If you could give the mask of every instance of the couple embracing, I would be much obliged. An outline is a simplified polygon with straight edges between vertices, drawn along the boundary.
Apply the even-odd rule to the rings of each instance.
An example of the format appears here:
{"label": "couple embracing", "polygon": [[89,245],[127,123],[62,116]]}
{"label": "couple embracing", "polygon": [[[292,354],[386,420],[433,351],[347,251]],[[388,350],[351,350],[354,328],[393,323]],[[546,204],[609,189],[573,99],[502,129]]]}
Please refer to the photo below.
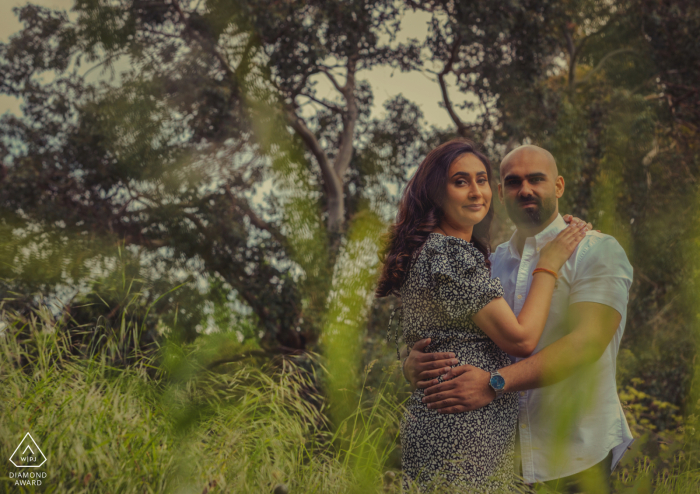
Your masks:
{"label": "couple embracing", "polygon": [[510,152],[501,162],[498,195],[517,228],[511,239],[490,253],[489,230],[493,215],[490,163],[470,141],[452,140],[429,152],[407,185],[384,252],[384,268],[375,294],[379,297],[395,294],[401,297],[400,323],[407,346],[403,351],[403,373],[415,389],[407,402],[401,428],[403,486],[425,491],[444,488],[447,492],[510,492],[516,488],[516,472],[529,484],[542,482],[562,492],[607,492],[610,473],[633,440],[615,389],[615,364],[624,325],[633,269],[615,238],[590,230],[590,225],[571,217],[567,224],[557,209],[565,189],[552,154],[537,146],[522,146]]}

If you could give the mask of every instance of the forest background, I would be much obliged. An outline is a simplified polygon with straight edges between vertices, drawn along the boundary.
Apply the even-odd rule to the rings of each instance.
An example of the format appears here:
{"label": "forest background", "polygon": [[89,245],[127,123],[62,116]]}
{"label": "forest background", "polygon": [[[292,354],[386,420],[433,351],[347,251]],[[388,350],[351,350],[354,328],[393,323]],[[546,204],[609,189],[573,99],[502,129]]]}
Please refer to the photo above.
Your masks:
{"label": "forest background", "polygon": [[[380,264],[377,253],[403,187],[426,151],[454,135],[478,141],[495,164],[513,146],[533,142],[553,152],[568,188],[559,209],[590,221],[623,244],[634,270],[627,324],[618,361],[618,388],[637,441],[614,476],[617,492],[695,492],[700,485],[695,430],[700,396],[694,379],[697,347],[700,226],[697,177],[700,172],[700,5],[691,0],[328,1],[138,0],[76,0],[70,12],[27,4],[14,10],[23,27],[0,45],[0,93],[21,106],[0,118],[0,248],[1,346],[0,455],[8,457],[29,430],[46,453],[48,478],[41,487],[19,487],[0,469],[6,492],[364,492],[396,490],[400,459],[397,437],[401,401],[408,395],[385,332],[397,300],[372,298]],[[378,111],[369,74],[420,74],[441,105],[423,109],[397,88]],[[492,246],[508,239],[513,228],[498,204]],[[448,117],[444,125],[429,125],[422,113],[438,110]],[[410,18],[428,25],[414,34]]]}

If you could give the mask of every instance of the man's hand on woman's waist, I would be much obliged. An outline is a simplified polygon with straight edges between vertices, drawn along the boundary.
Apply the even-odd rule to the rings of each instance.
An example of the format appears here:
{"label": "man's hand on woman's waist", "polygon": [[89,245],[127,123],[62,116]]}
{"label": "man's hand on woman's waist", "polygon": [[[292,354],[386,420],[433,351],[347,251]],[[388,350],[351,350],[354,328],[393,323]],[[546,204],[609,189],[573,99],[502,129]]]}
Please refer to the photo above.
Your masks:
{"label": "man's hand on woman's waist", "polygon": [[418,382],[418,388],[426,388],[423,402],[431,409],[437,409],[439,413],[458,413],[478,409],[491,403],[496,397],[494,390],[489,385],[490,373],[479,368],[466,364],[451,369],[445,377],[446,380],[441,382],[436,379]]}

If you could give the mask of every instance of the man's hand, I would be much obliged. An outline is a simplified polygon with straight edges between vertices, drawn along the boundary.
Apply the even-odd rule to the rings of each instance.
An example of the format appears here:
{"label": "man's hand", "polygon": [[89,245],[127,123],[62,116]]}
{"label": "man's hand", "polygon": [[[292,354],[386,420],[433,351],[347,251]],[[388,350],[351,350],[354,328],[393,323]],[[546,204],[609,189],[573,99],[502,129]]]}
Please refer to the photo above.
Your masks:
{"label": "man's hand", "polygon": [[439,413],[460,413],[466,411],[479,409],[491,403],[495,398],[495,393],[489,385],[490,373],[470,365],[463,365],[451,369],[447,375],[450,379],[440,383],[436,379],[426,382],[419,382],[418,387],[422,388],[427,387],[423,401],[431,409],[437,409]]}
{"label": "man's hand", "polygon": [[405,362],[403,370],[404,376],[411,384],[412,389],[416,389],[419,381],[428,381],[450,371],[452,365],[456,365],[460,362],[455,358],[455,354],[451,352],[441,353],[424,353],[425,348],[430,344],[431,338],[416,341]]}

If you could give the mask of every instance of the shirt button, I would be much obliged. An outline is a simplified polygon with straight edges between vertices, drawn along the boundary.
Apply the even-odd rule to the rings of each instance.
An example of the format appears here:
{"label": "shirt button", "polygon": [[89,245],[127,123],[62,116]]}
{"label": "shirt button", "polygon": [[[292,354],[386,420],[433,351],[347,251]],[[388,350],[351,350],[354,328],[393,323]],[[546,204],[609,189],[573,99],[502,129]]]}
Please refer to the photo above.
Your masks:
{"label": "shirt button", "polygon": [[517,296],[518,299],[522,299],[522,295],[520,294],[518,295]]}
{"label": "shirt button", "polygon": [[527,425],[525,424],[521,424],[521,428],[524,429],[528,428],[527,427]]}
{"label": "shirt button", "polygon": [[535,250],[538,252],[542,249],[539,247]]}
{"label": "shirt button", "polygon": [[523,397],[527,394],[526,393],[525,391],[521,391],[520,393],[519,391],[519,395],[522,397]]}

